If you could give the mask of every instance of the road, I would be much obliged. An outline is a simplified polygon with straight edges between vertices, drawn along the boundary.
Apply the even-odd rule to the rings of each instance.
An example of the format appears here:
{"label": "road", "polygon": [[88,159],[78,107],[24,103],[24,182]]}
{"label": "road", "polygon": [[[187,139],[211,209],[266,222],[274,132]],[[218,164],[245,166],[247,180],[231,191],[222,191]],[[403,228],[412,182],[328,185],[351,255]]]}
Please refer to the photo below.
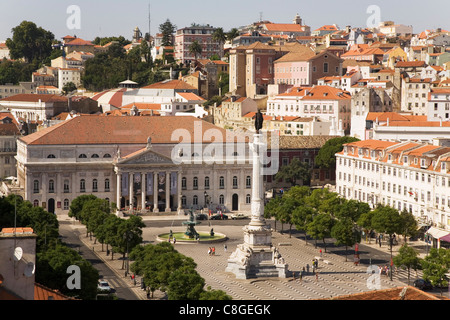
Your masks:
{"label": "road", "polygon": [[[59,231],[62,241],[66,243],[67,246],[79,251],[81,256],[92,264],[99,272],[101,278],[107,280],[115,292],[119,300],[139,300],[139,299],[130,288],[126,285],[121,277],[117,276],[116,272],[113,270],[101,259],[92,251],[92,248],[88,248],[80,239],[80,232],[78,229],[74,229],[71,222],[63,221],[59,221],[60,226]],[[85,236],[84,233],[81,237]]]}

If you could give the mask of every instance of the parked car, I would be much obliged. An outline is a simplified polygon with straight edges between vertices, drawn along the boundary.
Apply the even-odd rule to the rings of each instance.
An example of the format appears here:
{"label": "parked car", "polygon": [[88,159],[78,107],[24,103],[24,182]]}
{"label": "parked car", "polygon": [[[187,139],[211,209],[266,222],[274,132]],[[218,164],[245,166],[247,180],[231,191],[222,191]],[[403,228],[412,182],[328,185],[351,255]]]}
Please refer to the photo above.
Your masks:
{"label": "parked car", "polygon": [[430,281],[423,279],[418,279],[413,282],[414,287],[415,287],[421,290],[425,290],[424,291],[428,290],[432,290],[433,288],[433,287]]}
{"label": "parked car", "polygon": [[195,216],[196,220],[207,220],[208,218],[209,217],[205,214],[201,213],[197,213]]}
{"label": "parked car", "polygon": [[105,292],[110,293],[112,291],[111,287],[110,287],[108,282],[104,280],[99,280],[98,283],[98,290],[102,292]]}
{"label": "parked car", "polygon": [[231,217],[231,219],[235,220],[238,219],[247,219],[248,217],[248,216],[242,213],[235,213],[237,214],[232,214]]}
{"label": "parked car", "polygon": [[228,218],[228,216],[222,213],[217,213],[219,214],[216,214],[210,217],[211,220],[227,220]]}

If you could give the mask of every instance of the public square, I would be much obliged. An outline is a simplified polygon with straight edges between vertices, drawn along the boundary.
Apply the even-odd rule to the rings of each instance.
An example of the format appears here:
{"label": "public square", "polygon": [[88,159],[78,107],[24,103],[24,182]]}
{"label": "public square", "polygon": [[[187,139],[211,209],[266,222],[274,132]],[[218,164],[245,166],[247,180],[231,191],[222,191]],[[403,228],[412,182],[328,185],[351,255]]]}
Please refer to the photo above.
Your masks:
{"label": "public square", "polygon": [[[297,276],[284,279],[273,278],[261,279],[237,280],[233,274],[225,272],[228,258],[235,249],[237,245],[243,242],[243,232],[241,228],[251,220],[247,219],[238,221],[216,221],[210,220],[204,221],[195,228],[200,232],[208,232],[213,228],[215,232],[226,234],[228,239],[224,242],[184,244],[178,241],[175,245],[176,249],[181,253],[194,259],[197,264],[197,271],[205,279],[206,287],[223,290],[235,300],[306,300],[325,299],[338,296],[369,291],[375,289],[377,275],[368,272],[370,262],[376,271],[381,261],[383,266],[389,263],[389,253],[388,246],[384,243],[380,248],[373,238],[371,244],[361,243],[359,251],[362,263],[356,266],[353,262],[354,248],[348,248],[346,262],[345,247],[336,247],[329,243],[326,252],[320,240],[316,249],[314,240],[310,240],[305,244],[304,235],[294,231],[290,238],[288,231],[288,226],[284,224],[284,234],[280,233],[281,223],[277,223],[277,232],[273,232],[273,245],[278,247],[279,251],[288,264],[290,269]],[[129,277],[125,277],[122,265],[121,255],[116,254],[114,260],[106,256],[106,251],[102,251],[101,244],[97,243],[85,236],[85,227],[77,222],[70,223],[71,230],[78,230],[81,239],[86,246],[92,250],[116,273],[116,278],[107,279],[113,287],[129,286],[140,300],[147,299],[146,292],[139,287],[140,278],[136,277],[136,285]],[[173,231],[177,232],[186,230],[182,223],[188,216],[169,215],[153,217],[144,216],[143,219],[147,227],[143,229],[143,238],[145,243],[157,244],[157,234]],[[407,285],[407,272],[399,269],[393,276],[392,282],[387,275],[381,275],[378,289],[385,289]],[[322,248],[322,258],[319,262],[318,277],[312,272],[312,260],[320,256],[319,249]],[[299,279],[299,272],[309,264],[310,272]],[[415,246],[423,251],[423,242],[414,242],[409,244]],[[210,246],[215,246],[215,256],[209,256],[208,250]],[[411,274],[411,284],[417,278],[414,270]],[[155,297],[163,298],[163,293],[156,292]],[[274,228],[274,221],[270,219],[269,224]],[[399,247],[394,246],[394,256]]]}

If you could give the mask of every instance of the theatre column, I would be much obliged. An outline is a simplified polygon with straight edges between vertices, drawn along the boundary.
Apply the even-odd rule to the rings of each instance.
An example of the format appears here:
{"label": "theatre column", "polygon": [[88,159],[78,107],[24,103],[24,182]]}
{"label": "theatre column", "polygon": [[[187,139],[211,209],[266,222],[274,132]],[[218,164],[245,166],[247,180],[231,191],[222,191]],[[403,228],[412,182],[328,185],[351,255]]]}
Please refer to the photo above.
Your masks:
{"label": "theatre column", "polygon": [[129,198],[130,210],[134,210],[134,174],[133,172],[130,172],[129,177]]}
{"label": "theatre column", "polygon": [[153,212],[159,212],[158,203],[158,195],[159,191],[158,184],[158,174],[159,173],[155,172],[153,174],[154,181],[153,186],[154,190],[153,194],[154,198],[154,207]]}
{"label": "theatre column", "polygon": [[143,214],[146,210],[146,173],[142,172],[141,175],[141,211]]}
{"label": "theatre column", "polygon": [[177,210],[178,214],[181,214],[183,210],[182,209],[182,171],[180,170],[177,175],[177,206],[178,206]]}
{"label": "theatre column", "polygon": [[122,173],[117,172],[116,189],[116,204],[119,212],[120,210],[121,212],[121,189]]}
{"label": "theatre column", "polygon": [[165,174],[166,198],[166,205],[165,212],[171,212],[170,199],[170,193],[171,179],[171,175],[169,171],[168,170]]}

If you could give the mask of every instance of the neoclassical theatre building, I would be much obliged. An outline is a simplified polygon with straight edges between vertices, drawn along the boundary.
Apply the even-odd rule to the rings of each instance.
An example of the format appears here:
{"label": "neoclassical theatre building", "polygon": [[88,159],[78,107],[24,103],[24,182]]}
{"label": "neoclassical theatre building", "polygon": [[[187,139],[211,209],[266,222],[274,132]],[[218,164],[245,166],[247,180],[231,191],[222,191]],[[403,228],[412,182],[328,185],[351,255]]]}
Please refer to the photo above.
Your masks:
{"label": "neoclassical theatre building", "polygon": [[18,180],[24,191],[24,198],[36,206],[41,206],[50,212],[58,214],[68,213],[71,202],[80,195],[92,194],[116,204],[119,211],[158,212],[176,211],[181,212],[185,209],[209,208],[214,212],[219,209],[225,211],[250,211],[251,204],[252,166],[247,137],[235,135],[210,123],[190,116],[170,117],[83,115],[18,139],[17,160]]}

